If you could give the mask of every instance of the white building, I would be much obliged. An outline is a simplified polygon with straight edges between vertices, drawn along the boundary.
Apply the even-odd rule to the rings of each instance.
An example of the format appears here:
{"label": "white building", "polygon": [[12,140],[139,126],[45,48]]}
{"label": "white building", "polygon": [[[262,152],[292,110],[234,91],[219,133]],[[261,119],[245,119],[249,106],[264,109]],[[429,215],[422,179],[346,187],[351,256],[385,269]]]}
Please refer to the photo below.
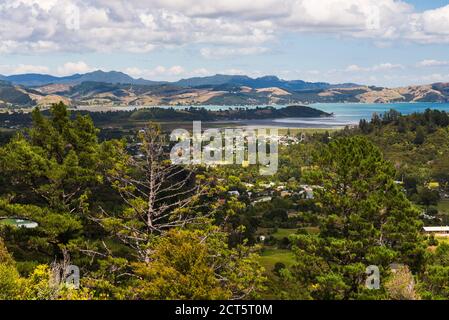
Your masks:
{"label": "white building", "polygon": [[429,227],[423,227],[424,232],[428,234],[435,234],[449,236],[449,226],[431,226]]}

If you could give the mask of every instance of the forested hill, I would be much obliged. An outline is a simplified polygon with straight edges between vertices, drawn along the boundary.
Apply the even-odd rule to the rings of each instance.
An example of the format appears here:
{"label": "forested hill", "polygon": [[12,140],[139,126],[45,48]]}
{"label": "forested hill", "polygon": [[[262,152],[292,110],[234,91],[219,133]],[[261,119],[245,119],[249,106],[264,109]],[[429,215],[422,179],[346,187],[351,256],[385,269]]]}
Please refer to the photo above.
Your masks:
{"label": "forested hill", "polygon": [[[129,116],[134,119],[145,120],[153,119],[158,120],[184,120],[191,121],[195,120],[210,121],[248,120],[259,119],[268,119],[292,117],[308,118],[313,117],[328,117],[332,115],[323,111],[313,108],[305,106],[296,105],[278,109],[271,107],[247,108],[238,108],[213,111],[202,108],[196,108],[194,107],[182,110],[158,108],[152,108],[142,109],[132,112],[133,113]],[[93,115],[95,119],[97,115]]]}
{"label": "forested hill", "polygon": [[433,180],[439,182],[441,186],[449,184],[449,131],[449,114],[443,111],[427,109],[424,113],[416,113],[409,115],[403,115],[394,110],[389,111],[382,115],[374,115],[371,121],[362,120],[357,128],[351,130],[369,137],[383,152],[386,158],[392,162],[398,170],[398,179],[403,179],[407,189],[417,193],[416,186]]}
{"label": "forested hill", "polygon": [[[238,108],[214,111],[199,107],[194,107],[182,109],[166,108],[157,107],[128,111],[91,112],[85,111],[72,111],[72,117],[76,117],[76,114],[89,115],[96,124],[121,123],[128,121],[175,121],[179,122],[186,121],[224,121],[245,120],[268,119],[292,117],[308,118],[323,117],[330,117],[333,115],[314,108],[304,106],[296,105],[278,109],[271,107],[261,107],[252,109],[248,108]],[[31,114],[23,113],[0,113],[0,124],[8,123],[8,126],[27,126],[31,125]],[[48,115],[50,111],[43,111],[43,115]]]}
{"label": "forested hill", "polygon": [[7,103],[16,105],[25,106],[29,106],[37,104],[33,101],[29,95],[24,89],[17,86],[14,86],[8,82],[0,80],[0,107],[7,104]]}

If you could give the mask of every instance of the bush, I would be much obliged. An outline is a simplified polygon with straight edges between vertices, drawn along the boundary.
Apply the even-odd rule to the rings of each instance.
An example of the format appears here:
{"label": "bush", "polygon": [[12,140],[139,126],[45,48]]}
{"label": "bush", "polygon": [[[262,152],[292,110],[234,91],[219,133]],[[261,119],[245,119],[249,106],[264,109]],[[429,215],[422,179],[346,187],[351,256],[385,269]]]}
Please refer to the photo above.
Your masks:
{"label": "bush", "polygon": [[281,270],[286,268],[286,265],[285,264],[281,262],[277,262],[274,266],[273,271],[276,275],[280,276],[280,272]]}
{"label": "bush", "polygon": [[429,236],[428,241],[428,245],[431,246],[438,246],[439,242],[438,241],[433,234]]}

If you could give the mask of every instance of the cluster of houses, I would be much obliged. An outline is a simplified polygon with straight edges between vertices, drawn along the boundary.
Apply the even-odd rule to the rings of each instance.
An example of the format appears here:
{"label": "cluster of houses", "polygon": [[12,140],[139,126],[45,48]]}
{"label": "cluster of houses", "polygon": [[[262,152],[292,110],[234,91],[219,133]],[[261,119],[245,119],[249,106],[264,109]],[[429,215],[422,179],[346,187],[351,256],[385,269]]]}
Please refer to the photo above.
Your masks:
{"label": "cluster of houses", "polygon": [[[256,185],[249,183],[243,183],[246,189],[246,194],[251,200],[251,204],[254,205],[258,203],[267,202],[271,201],[274,196],[279,196],[285,198],[296,196],[303,199],[314,199],[313,191],[315,188],[319,188],[318,186],[300,185],[298,190],[291,190],[283,183],[278,183],[270,182]],[[228,195],[239,197],[243,195],[240,191],[235,190],[228,191]]]}
{"label": "cluster of houses", "polygon": [[[299,190],[289,190],[284,183],[278,183],[270,182],[256,185],[249,183],[243,183],[246,188],[246,195],[252,200],[250,204],[255,205],[264,202],[268,202],[272,200],[274,196],[289,197],[294,196],[298,196],[303,199],[314,199],[314,190],[323,187],[307,185],[304,184],[299,186]],[[427,235],[433,235],[439,237],[449,237],[449,226],[431,226],[427,227],[423,227],[423,233]],[[233,196],[239,197],[243,195],[242,193],[236,190],[232,190],[227,193]],[[402,184],[399,181],[398,184]]]}
{"label": "cluster of houses", "polygon": [[287,146],[292,145],[296,145],[302,142],[306,139],[305,135],[299,136],[301,137],[296,136],[292,136],[287,134],[288,135],[280,135],[276,138],[278,138],[278,143],[281,145]]}

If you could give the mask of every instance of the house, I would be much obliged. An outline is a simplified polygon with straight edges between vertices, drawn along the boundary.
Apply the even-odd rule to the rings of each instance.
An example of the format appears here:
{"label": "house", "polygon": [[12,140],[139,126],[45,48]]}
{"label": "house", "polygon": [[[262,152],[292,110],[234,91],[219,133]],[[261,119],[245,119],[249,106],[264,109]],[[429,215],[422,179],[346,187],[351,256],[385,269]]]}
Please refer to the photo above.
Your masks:
{"label": "house", "polygon": [[308,200],[313,199],[314,199],[313,188],[313,187],[306,185],[301,185],[301,188],[304,190],[299,191],[299,195],[300,195],[306,199]]}
{"label": "house", "polygon": [[423,232],[429,235],[431,235],[430,234],[442,236],[449,236],[449,226],[431,226],[429,227],[423,227]]}
{"label": "house", "polygon": [[272,188],[276,185],[275,184],[274,182],[271,182],[267,184],[260,184],[260,186],[266,189]]}
{"label": "house", "polygon": [[272,197],[269,196],[267,197],[260,198],[252,202],[251,204],[254,205],[258,203],[264,202],[268,202],[272,200]]}
{"label": "house", "polygon": [[302,190],[298,192],[298,194],[303,196],[306,199],[314,199],[314,190],[319,189],[325,189],[321,186],[317,185],[300,185],[300,187]]}
{"label": "house", "polygon": [[288,217],[288,218],[292,218],[297,217],[301,214],[297,211],[292,209],[293,210],[289,210],[287,211]]}
{"label": "house", "polygon": [[281,191],[280,196],[283,197],[288,197],[292,196],[292,193],[288,191]]}
{"label": "house", "polygon": [[280,191],[285,190],[286,187],[284,185],[280,185],[276,187],[276,191]]}
{"label": "house", "polygon": [[243,183],[247,189],[251,189],[254,188],[254,184],[248,183]]}

